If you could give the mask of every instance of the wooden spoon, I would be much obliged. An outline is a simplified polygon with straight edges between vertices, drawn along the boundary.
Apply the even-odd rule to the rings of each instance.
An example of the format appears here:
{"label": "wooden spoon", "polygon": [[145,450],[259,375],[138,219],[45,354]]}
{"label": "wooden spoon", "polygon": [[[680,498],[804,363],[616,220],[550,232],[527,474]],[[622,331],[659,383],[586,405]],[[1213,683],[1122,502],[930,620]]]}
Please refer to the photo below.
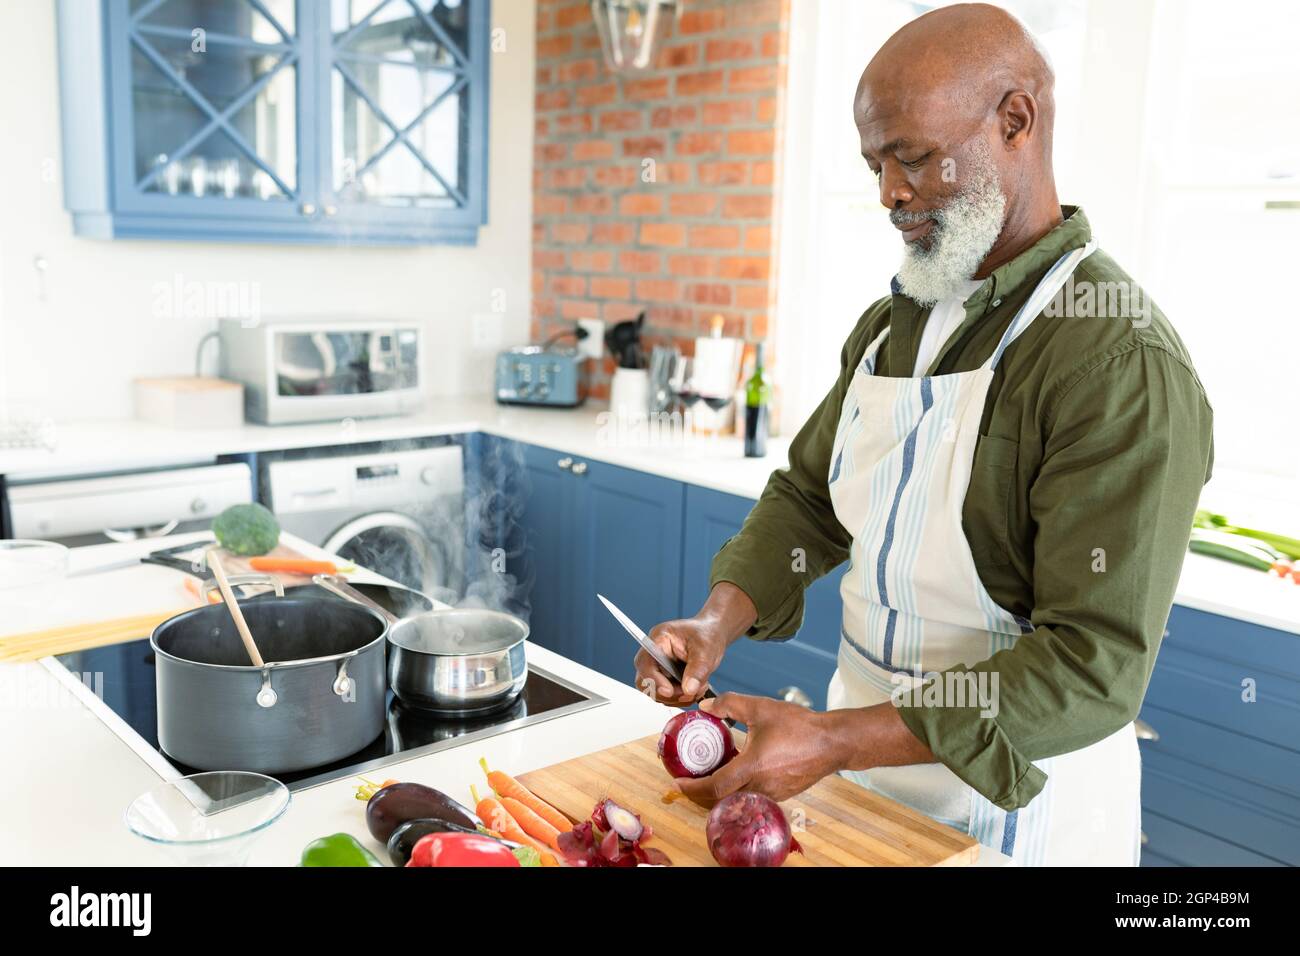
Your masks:
{"label": "wooden spoon", "polygon": [[205,555],[207,566],[211,571],[246,649],[253,663],[259,667],[264,667],[265,663],[257,647],[228,580],[218,552],[219,548],[210,548]]}

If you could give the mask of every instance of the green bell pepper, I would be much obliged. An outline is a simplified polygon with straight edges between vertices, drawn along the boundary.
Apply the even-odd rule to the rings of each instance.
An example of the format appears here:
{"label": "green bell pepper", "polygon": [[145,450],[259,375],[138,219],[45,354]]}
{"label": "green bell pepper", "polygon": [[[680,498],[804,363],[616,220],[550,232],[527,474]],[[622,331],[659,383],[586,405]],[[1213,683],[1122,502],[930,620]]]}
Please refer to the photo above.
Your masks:
{"label": "green bell pepper", "polygon": [[383,867],[382,863],[352,836],[346,833],[338,833],[315,840],[304,848],[299,866],[307,867]]}

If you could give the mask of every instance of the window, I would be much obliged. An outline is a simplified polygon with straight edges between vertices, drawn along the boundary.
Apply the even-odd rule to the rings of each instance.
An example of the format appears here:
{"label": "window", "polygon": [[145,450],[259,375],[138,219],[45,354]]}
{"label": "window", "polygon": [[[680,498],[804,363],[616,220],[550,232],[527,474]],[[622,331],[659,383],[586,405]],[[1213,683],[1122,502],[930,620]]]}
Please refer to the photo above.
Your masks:
{"label": "window", "polygon": [[[1293,500],[1300,473],[1300,435],[1294,400],[1300,345],[1300,312],[1283,284],[1300,262],[1300,105],[1300,5],[1278,0],[1156,0],[1128,5],[1099,0],[1024,0],[1002,4],[1029,25],[1047,49],[1057,75],[1056,176],[1062,202],[1084,206],[1101,243],[1150,292],[1188,345],[1216,412],[1216,491],[1235,498],[1234,487]],[[885,295],[902,252],[860,151],[851,118],[851,98],[861,70],[879,45],[904,22],[940,4],[877,0],[822,0],[792,4],[790,83],[783,179],[777,346],[786,430],[791,432],[821,400],[838,370],[839,347],[867,305]]]}

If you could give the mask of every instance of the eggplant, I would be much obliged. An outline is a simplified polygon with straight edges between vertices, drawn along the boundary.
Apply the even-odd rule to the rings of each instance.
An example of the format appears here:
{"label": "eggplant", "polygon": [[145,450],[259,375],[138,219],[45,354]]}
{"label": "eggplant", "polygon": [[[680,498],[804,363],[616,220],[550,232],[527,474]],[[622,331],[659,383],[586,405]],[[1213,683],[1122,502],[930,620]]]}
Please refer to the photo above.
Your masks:
{"label": "eggplant", "polygon": [[380,844],[385,844],[398,826],[410,820],[431,819],[443,821],[473,831],[481,822],[475,814],[442,792],[417,783],[399,782],[380,789],[369,799],[366,809],[366,821],[369,832]]}
{"label": "eggplant", "polygon": [[442,819],[428,818],[417,818],[398,825],[388,839],[386,848],[390,859],[395,867],[405,867],[410,858],[415,844],[423,837],[430,834],[454,832],[481,835],[477,830],[459,825]]}

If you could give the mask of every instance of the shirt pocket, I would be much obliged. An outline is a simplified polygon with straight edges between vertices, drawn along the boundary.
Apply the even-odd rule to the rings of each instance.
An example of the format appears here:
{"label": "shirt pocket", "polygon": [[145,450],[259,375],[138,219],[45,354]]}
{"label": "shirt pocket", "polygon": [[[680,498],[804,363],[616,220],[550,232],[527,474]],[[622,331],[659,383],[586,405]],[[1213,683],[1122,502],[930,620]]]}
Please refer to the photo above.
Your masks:
{"label": "shirt pocket", "polygon": [[1010,533],[1011,507],[1018,455],[1018,443],[1014,440],[982,435],[977,441],[968,496],[963,508],[963,515],[972,555],[977,565],[1003,566],[1011,563]]}

